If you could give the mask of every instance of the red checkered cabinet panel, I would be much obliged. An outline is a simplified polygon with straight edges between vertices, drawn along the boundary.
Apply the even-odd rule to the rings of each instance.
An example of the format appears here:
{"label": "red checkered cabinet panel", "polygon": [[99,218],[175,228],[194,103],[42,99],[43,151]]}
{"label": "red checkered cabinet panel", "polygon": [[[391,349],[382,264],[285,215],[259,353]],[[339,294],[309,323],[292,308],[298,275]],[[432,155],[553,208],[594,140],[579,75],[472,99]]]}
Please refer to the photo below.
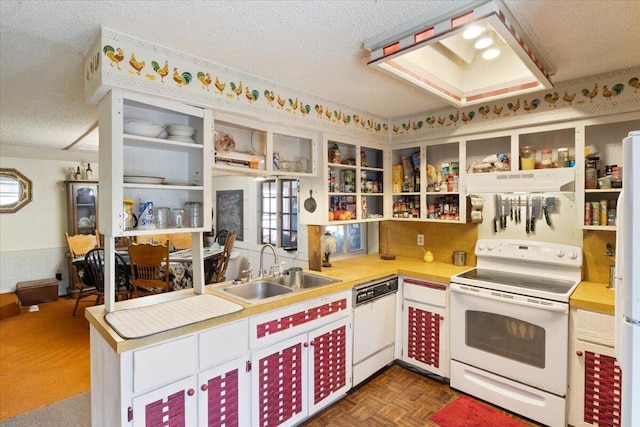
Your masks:
{"label": "red checkered cabinet panel", "polygon": [[405,300],[403,310],[403,334],[403,345],[402,360],[410,364],[442,376],[446,376],[446,368],[444,357],[445,334],[444,332],[445,308]]}

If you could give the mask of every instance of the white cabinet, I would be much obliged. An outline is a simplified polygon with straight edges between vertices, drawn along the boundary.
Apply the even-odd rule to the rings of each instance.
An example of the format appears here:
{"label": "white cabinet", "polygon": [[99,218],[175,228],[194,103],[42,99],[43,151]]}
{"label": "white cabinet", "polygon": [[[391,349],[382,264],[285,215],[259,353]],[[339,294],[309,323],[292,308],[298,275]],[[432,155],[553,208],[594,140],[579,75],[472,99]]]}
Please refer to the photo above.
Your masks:
{"label": "white cabinet", "polygon": [[622,374],[620,368],[615,359],[614,342],[614,317],[610,315],[572,308],[571,313],[569,369],[570,374],[569,391],[569,424],[573,426],[594,426],[598,425],[615,426],[621,426],[621,394]]}
{"label": "white cabinet", "polygon": [[[614,181],[612,186],[610,181],[606,184],[607,167],[622,166],[622,139],[626,137],[630,131],[640,129],[640,119],[621,121],[618,116],[615,122],[599,120],[590,120],[584,126],[580,126],[579,130],[584,136],[584,149],[576,157],[577,168],[579,175],[576,187],[577,196],[576,201],[579,208],[578,214],[579,222],[578,226],[585,229],[598,230],[616,230],[615,217],[617,201],[621,188],[611,188],[618,187]],[[592,180],[586,178],[588,174],[586,164],[589,155],[597,158],[596,169],[598,178],[592,186]]]}
{"label": "white cabinet", "polygon": [[313,132],[274,125],[270,123],[263,123],[256,119],[249,119],[216,112],[214,123],[214,157],[212,165],[214,173],[232,173],[246,175],[272,175],[294,177],[317,176],[317,135]]}
{"label": "white cabinet", "polygon": [[318,207],[314,211],[300,210],[300,222],[304,224],[320,224],[331,225],[382,220],[385,214],[385,193],[387,186],[385,182],[387,178],[385,168],[385,148],[379,145],[341,135],[324,134],[321,159],[318,163],[319,175],[316,179],[301,180],[300,193],[306,195],[311,191],[316,195]]}
{"label": "white cabinet", "polygon": [[254,426],[288,426],[297,424],[308,416],[320,410],[344,395],[351,387],[350,359],[351,321],[347,316],[332,323],[286,340],[252,353],[252,417]]}
{"label": "white cabinet", "polygon": [[[100,233],[116,237],[158,233],[156,229],[144,229],[140,227],[130,230],[126,230],[123,219],[123,197],[133,199],[136,206],[135,214],[140,203],[151,200],[155,207],[184,208],[187,202],[202,202],[203,212],[211,212],[211,176],[210,172],[212,135],[212,115],[211,111],[162,99],[114,89],[105,96],[99,105],[100,145]],[[192,143],[169,139],[148,137],[124,133],[124,122],[130,119],[156,123],[164,126],[174,124],[189,126],[195,129]],[[199,227],[162,230],[166,233],[177,232],[200,232],[211,229],[211,217],[203,214],[203,225]]]}
{"label": "white cabinet", "polygon": [[[198,374],[198,425],[203,427],[228,425],[243,426],[249,425],[250,419],[250,377],[247,371],[247,358],[242,357],[204,371]],[[218,343],[219,348],[223,346]]]}
{"label": "white cabinet", "polygon": [[415,220],[458,223],[464,221],[465,204],[460,179],[460,169],[461,145],[458,140],[445,140],[416,145],[401,147],[391,150],[391,180],[392,208],[391,216],[395,219],[406,220]]}
{"label": "white cabinet", "polygon": [[407,277],[402,277],[403,295],[403,333],[402,360],[409,364],[447,378],[449,374],[448,325],[448,289],[446,285]]}
{"label": "white cabinet", "polygon": [[[203,213],[211,212],[211,178],[210,167],[212,156],[212,111],[133,92],[113,89],[99,103],[100,148],[99,152],[100,176],[99,231],[105,235],[106,265],[114,265],[115,238],[158,233],[154,225],[130,229],[124,215],[123,198],[133,199],[136,213],[145,202],[152,202],[154,207],[185,208],[187,203],[195,202],[201,204]],[[199,226],[162,229],[163,233],[192,232],[194,287],[195,293],[204,293],[204,270],[202,256],[202,232],[211,230],[211,216],[203,214]],[[142,136],[143,132],[125,129],[125,122],[132,120],[163,125],[178,125],[192,127],[196,133],[190,138],[170,139],[161,134],[156,137]],[[115,298],[114,287],[115,278],[108,272],[105,279],[105,303],[107,312],[113,311]]]}
{"label": "white cabinet", "polygon": [[199,426],[221,425],[220,420],[238,420],[237,425],[248,425],[250,394],[248,364],[248,320],[242,320],[122,353],[116,353],[105,342],[93,326],[91,327],[92,423],[97,427],[174,425]]}
{"label": "white cabinet", "polygon": [[351,387],[351,321],[352,317],[351,292],[347,291],[312,300],[250,318],[250,336],[252,351],[251,355],[252,425],[267,426],[294,425],[343,396]]}

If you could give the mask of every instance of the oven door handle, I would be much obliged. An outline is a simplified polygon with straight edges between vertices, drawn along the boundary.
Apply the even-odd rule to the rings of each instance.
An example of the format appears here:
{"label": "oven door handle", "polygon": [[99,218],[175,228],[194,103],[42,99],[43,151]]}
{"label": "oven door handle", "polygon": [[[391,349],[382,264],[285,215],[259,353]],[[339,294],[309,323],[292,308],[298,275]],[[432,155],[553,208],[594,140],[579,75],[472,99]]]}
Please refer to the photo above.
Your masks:
{"label": "oven door handle", "polygon": [[[453,283],[451,285],[451,291],[454,292],[503,303],[512,304],[548,311],[562,313],[568,313],[568,304],[559,304],[554,302],[543,300],[532,299],[522,296],[513,296],[510,294],[502,293],[498,291],[482,290],[475,288],[472,291],[469,287]],[[508,295],[508,297],[502,296],[504,295]]]}

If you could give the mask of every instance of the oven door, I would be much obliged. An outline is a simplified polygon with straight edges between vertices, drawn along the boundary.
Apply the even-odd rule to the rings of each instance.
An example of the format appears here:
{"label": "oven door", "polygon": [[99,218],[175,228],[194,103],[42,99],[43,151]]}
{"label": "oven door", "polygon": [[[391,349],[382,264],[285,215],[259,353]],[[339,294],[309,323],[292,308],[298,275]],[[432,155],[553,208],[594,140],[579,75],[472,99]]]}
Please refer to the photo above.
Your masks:
{"label": "oven door", "polygon": [[452,283],[451,288],[451,358],[458,361],[561,396],[565,396],[567,387],[568,325],[568,304],[534,298]]}

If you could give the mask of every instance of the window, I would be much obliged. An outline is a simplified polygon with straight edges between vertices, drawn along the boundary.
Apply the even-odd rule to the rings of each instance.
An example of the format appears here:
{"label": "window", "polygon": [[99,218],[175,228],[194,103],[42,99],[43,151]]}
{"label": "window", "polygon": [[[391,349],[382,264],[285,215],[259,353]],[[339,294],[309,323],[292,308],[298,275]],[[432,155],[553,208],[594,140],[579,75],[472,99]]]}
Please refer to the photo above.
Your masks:
{"label": "window", "polygon": [[365,252],[366,244],[365,238],[366,234],[366,225],[359,223],[351,224],[335,226],[326,226],[324,230],[331,233],[336,238],[336,254],[352,254],[360,252]]}
{"label": "window", "polygon": [[262,181],[260,195],[262,204],[261,207],[261,237],[260,239],[262,244],[271,244],[275,246],[293,248],[297,247],[298,228],[298,202],[299,184],[297,180],[291,179],[276,179]]}

